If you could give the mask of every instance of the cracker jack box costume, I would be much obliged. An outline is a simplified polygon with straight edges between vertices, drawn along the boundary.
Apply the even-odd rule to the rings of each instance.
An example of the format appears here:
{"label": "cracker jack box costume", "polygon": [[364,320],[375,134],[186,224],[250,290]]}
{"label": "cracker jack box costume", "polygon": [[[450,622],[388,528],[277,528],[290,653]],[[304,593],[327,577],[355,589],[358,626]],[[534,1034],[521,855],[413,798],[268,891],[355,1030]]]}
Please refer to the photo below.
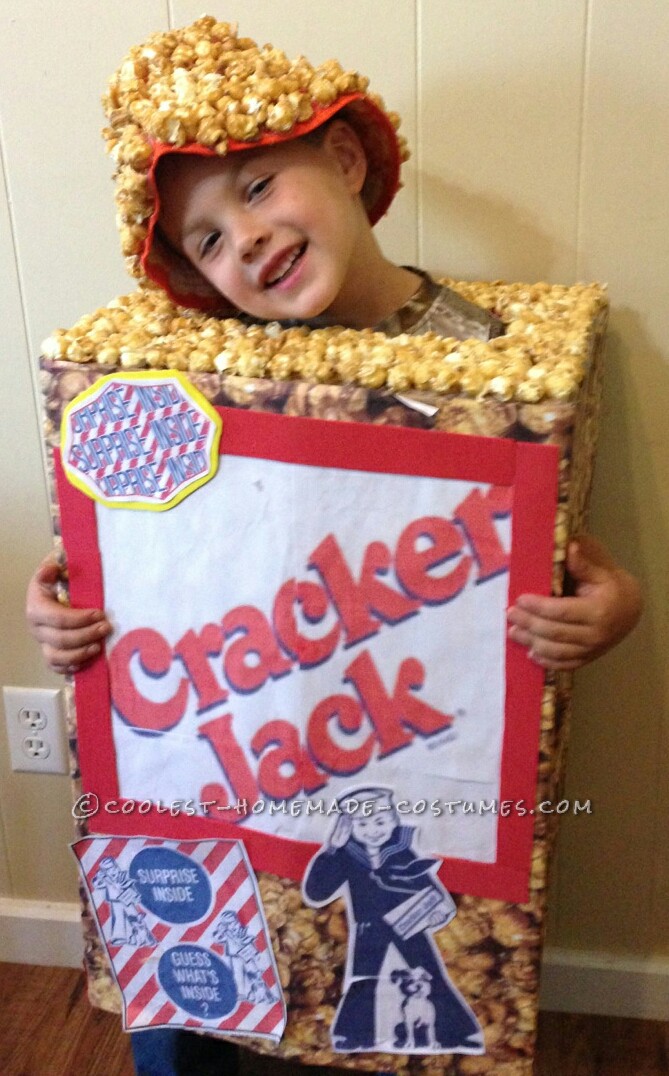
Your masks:
{"label": "cracker jack box costume", "polygon": [[[529,1074],[533,1067],[542,922],[556,813],[536,806],[558,803],[570,698],[569,678],[547,678],[505,634],[505,611],[520,591],[560,592],[567,536],[583,526],[594,453],[606,298],[600,287],[450,283],[437,291],[453,315],[485,328],[470,338],[412,332],[399,318],[394,338],[382,332],[255,325],[238,316],[162,238],[154,172],[165,153],[226,154],[297,137],[339,114],[357,129],[371,166],[363,198],[372,223],[385,212],[397,188],[405,149],[392,116],[360,77],[330,62],[317,69],[237,36],[235,28],[205,17],[186,30],[160,34],[130,52],[107,91],[107,141],[117,163],[117,203],[123,249],[140,287],[44,342],[42,376],[56,529],[66,549],[72,603],[105,608],[116,627],[104,654],[75,678],[71,728],[79,839],[75,845],[85,895],[86,961],[92,1003],[122,1013],[125,1028],[177,1026],[238,1039],[252,1049],[299,1062],[368,1071]],[[492,338],[490,311],[504,323],[505,334]]]}

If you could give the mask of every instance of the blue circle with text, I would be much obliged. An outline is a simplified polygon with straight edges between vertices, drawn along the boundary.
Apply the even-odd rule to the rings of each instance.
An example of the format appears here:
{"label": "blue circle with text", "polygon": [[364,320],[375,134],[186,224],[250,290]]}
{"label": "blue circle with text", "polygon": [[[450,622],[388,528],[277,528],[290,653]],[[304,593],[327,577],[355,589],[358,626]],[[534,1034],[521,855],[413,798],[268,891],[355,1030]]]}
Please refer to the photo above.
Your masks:
{"label": "blue circle with text", "polygon": [[211,885],[206,871],[196,862],[187,856],[172,849],[159,846],[150,846],[139,851],[132,861],[129,871],[140,893],[141,903],[154,914],[169,923],[185,923],[198,921],[209,911],[212,897]]}
{"label": "blue circle with text", "polygon": [[232,972],[214,953],[197,945],[182,944],[165,951],[159,961],[157,974],[160,985],[174,1003],[192,1015],[204,1019],[219,1019],[232,1012],[239,1000]]}

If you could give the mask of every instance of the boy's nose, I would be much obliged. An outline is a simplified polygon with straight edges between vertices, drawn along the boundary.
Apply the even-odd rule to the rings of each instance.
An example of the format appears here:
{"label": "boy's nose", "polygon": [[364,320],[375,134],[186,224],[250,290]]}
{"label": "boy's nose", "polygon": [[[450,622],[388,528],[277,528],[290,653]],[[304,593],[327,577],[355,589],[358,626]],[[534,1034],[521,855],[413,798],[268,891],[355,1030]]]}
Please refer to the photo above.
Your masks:
{"label": "boy's nose", "polygon": [[268,239],[267,229],[258,221],[252,218],[240,223],[237,231],[236,242],[239,258],[246,263],[250,263],[263,251]]}

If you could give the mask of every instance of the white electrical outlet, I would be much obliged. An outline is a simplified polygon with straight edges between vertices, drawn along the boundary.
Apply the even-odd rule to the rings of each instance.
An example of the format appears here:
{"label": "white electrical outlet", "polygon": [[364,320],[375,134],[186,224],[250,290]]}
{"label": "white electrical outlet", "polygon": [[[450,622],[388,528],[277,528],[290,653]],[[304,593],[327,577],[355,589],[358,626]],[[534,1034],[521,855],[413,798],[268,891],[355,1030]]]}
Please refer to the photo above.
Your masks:
{"label": "white electrical outlet", "polygon": [[3,687],[3,695],[12,770],[63,774],[68,772],[68,758],[67,739],[62,708],[62,692],[57,689],[39,689]]}

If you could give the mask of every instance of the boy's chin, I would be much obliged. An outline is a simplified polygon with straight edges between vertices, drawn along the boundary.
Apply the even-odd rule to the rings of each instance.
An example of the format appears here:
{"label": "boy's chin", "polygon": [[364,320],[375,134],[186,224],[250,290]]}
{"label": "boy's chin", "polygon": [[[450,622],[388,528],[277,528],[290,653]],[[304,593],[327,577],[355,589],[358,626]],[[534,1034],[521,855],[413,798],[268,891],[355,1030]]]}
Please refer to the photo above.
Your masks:
{"label": "boy's chin", "polygon": [[347,324],[341,313],[336,313],[338,294],[335,289],[321,288],[314,294],[305,294],[282,297],[278,292],[275,297],[268,293],[266,300],[255,303],[248,303],[245,313],[249,317],[264,321],[288,321],[309,322],[318,319],[323,319],[330,324]]}
{"label": "boy's chin", "polygon": [[278,304],[246,311],[247,317],[255,318],[260,321],[270,321],[285,322],[289,321],[308,322],[328,314],[328,308],[322,304],[308,304],[292,303]]}

